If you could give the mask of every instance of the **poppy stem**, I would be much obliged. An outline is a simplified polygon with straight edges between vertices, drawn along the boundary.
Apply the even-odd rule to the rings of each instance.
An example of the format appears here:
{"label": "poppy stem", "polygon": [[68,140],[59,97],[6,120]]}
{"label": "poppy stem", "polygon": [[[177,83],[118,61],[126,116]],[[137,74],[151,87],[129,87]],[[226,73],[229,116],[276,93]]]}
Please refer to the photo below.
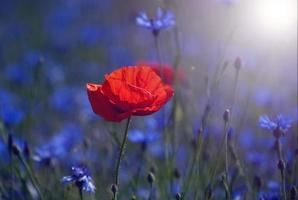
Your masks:
{"label": "poppy stem", "polygon": [[[127,138],[129,125],[130,125],[131,118],[130,116],[127,120],[124,136],[120,147],[120,150],[116,166],[116,170],[115,175],[116,173],[115,179],[115,183],[118,189],[119,189],[119,172],[121,161],[122,161],[125,150]],[[118,190],[116,193],[115,191],[114,198],[112,199],[116,200],[117,198]]]}

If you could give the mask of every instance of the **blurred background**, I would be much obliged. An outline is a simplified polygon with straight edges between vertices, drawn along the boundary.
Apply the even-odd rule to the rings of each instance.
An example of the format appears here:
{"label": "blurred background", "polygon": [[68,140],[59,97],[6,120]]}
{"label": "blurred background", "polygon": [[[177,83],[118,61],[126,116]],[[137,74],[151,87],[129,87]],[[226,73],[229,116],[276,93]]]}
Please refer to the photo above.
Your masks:
{"label": "blurred background", "polygon": [[[102,83],[105,74],[123,66],[130,66],[141,62],[158,63],[152,32],[136,25],[135,19],[141,10],[154,17],[157,7],[174,12],[176,27],[160,31],[158,38],[162,63],[174,66],[178,47],[181,54],[178,66],[184,76],[176,88],[177,100],[177,118],[174,122],[176,129],[170,137],[175,138],[171,150],[175,155],[173,167],[181,173],[174,190],[170,189],[170,197],[180,190],[194,148],[191,144],[197,138],[197,134],[209,95],[212,100],[212,107],[204,136],[206,141],[203,156],[205,162],[214,160],[223,132],[223,123],[222,116],[225,109],[233,107],[232,122],[234,145],[248,177],[262,177],[262,191],[275,194],[279,192],[279,174],[276,169],[277,158],[274,152],[274,138],[271,133],[260,128],[258,124],[259,116],[265,114],[274,119],[276,115],[282,113],[292,120],[292,126],[282,141],[283,149],[290,171],[295,170],[298,144],[297,122],[298,118],[297,91],[297,0],[190,0],[186,1],[172,0],[141,1],[133,0],[126,1],[114,0],[55,0],[49,1],[27,0],[5,0],[0,2],[0,118],[1,122],[0,157],[0,199],[30,199],[36,195],[32,189],[21,166],[14,160],[15,166],[11,172],[11,157],[7,148],[8,138],[11,137],[22,148],[28,148],[29,162],[38,178],[47,199],[64,199],[66,194],[71,200],[79,197],[74,189],[62,186],[60,180],[63,176],[69,174],[71,165],[83,164],[89,167],[97,189],[95,194],[87,195],[87,198],[106,199],[110,196],[109,188],[113,181],[113,171],[117,154],[117,139],[121,138],[125,123],[109,123],[93,113],[86,93],[85,84],[89,82]],[[127,199],[134,194],[140,199],[147,199],[149,188],[146,179],[147,173],[154,168],[162,174],[165,160],[164,152],[167,145],[162,132],[161,112],[149,116],[132,118],[131,134],[124,163],[121,169],[122,198]],[[235,197],[244,198],[243,179],[235,180]],[[214,91],[210,91],[210,86],[217,76],[224,65],[219,77],[220,81]],[[289,183],[297,185],[298,177],[296,172],[291,174]],[[137,168],[140,172],[138,188],[134,187]],[[173,102],[169,102],[164,109],[168,117]],[[235,62],[237,57],[241,64],[238,76]],[[133,134],[136,130],[142,139],[136,139]],[[213,193],[218,200],[223,191]],[[163,194],[157,190],[156,194],[161,198]],[[139,155],[145,143],[147,148]],[[209,169],[209,163],[204,168]]]}

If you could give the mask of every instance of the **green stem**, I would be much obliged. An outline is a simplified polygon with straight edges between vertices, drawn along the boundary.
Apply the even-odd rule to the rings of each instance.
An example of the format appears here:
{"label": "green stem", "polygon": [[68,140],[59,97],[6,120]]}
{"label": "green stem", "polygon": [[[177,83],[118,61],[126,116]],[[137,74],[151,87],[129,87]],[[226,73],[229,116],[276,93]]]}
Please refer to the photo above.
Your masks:
{"label": "green stem", "polygon": [[228,171],[229,167],[228,158],[228,122],[225,122],[225,181],[224,179],[225,183],[224,184],[226,192],[226,199],[229,200],[230,200],[230,196],[229,183],[229,175]]}
{"label": "green stem", "polygon": [[[281,177],[282,185],[282,192],[283,200],[287,200],[286,190],[285,181],[285,169],[280,168]],[[284,162],[282,154],[282,149],[281,144],[279,138],[276,139],[277,145],[277,151],[279,160]]]}
{"label": "green stem", "polygon": [[[125,131],[122,143],[121,145],[119,154],[116,166],[115,179],[115,183],[119,190],[119,173],[121,161],[122,161],[125,150],[127,138],[129,125],[130,125],[131,118],[130,116],[127,120]],[[117,196],[118,192],[115,192],[114,197],[113,199],[116,200],[117,198]]]}
{"label": "green stem", "polygon": [[24,165],[27,172],[31,181],[39,196],[41,200],[43,200],[44,199],[42,194],[38,186],[38,184],[37,180],[33,174],[31,169],[29,165],[25,159],[23,158],[21,154],[17,154],[17,156],[22,163]]}
{"label": "green stem", "polygon": [[152,199],[153,187],[153,183],[150,183],[150,192],[149,193],[148,200],[151,200]]}
{"label": "green stem", "polygon": [[83,200],[83,195],[82,188],[78,187],[79,192],[80,200]]}

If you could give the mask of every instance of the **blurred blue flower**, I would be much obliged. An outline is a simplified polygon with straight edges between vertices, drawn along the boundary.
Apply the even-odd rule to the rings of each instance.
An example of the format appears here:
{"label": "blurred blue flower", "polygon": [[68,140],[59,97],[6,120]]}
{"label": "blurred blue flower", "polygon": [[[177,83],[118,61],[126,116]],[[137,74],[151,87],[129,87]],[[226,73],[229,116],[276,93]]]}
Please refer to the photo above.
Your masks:
{"label": "blurred blue flower", "polygon": [[140,12],[138,16],[136,18],[136,24],[142,27],[144,27],[152,31],[154,35],[157,35],[158,34],[160,30],[169,28],[170,27],[175,25],[174,14],[170,11],[166,11],[162,10],[159,6],[157,9],[155,18],[149,18],[145,12]]}
{"label": "blurred blue flower", "polygon": [[267,185],[268,190],[267,192],[263,191],[260,192],[259,197],[260,200],[279,200],[281,199],[280,192],[280,184],[278,182],[274,181],[269,181]]}
{"label": "blurred blue flower", "polygon": [[64,51],[70,47],[73,43],[74,39],[73,35],[74,33],[71,29],[72,24],[74,23],[79,13],[79,7],[74,3],[70,5],[64,5],[60,6],[55,9],[54,8],[52,13],[48,14],[46,20],[44,24],[45,33],[47,33],[49,38],[50,38],[50,45],[56,49],[59,50]]}
{"label": "blurred blue flower", "polygon": [[128,134],[128,138],[131,142],[138,143],[145,143],[152,142],[158,139],[161,136],[158,133],[149,131],[148,132],[140,131],[142,130],[133,129],[131,130],[130,130]]}
{"label": "blurred blue flower", "polygon": [[28,85],[31,83],[32,79],[31,75],[25,67],[21,65],[17,64],[11,64],[7,66],[6,65],[6,69],[5,74],[8,81],[18,84],[23,85]]}
{"label": "blurred blue flower", "polygon": [[1,153],[0,162],[1,164],[0,165],[1,166],[0,168],[1,170],[1,167],[6,165],[7,163],[8,165],[9,159],[9,155],[7,145],[1,138],[0,140],[0,155]]}
{"label": "blurred blue flower", "polygon": [[24,61],[27,67],[32,68],[33,68],[37,67],[39,62],[40,62],[41,56],[40,52],[33,50],[29,50],[31,51],[27,51],[24,56]]}
{"label": "blurred blue flower", "polygon": [[22,122],[25,116],[25,114],[22,110],[15,107],[10,106],[8,107],[3,107],[0,111],[0,117],[4,124],[8,126],[12,125],[16,125]]}
{"label": "blurred blue flower", "polygon": [[62,82],[66,79],[65,78],[64,66],[60,64],[55,63],[54,61],[48,60],[45,64],[44,71],[45,69],[45,74],[50,83],[53,84],[64,83]]}
{"label": "blurred blue flower", "polygon": [[61,112],[70,112],[72,109],[74,105],[74,94],[72,88],[66,87],[60,87],[62,88],[57,88],[53,93],[51,97],[51,104],[56,111]]}
{"label": "blurred blue flower", "polygon": [[75,95],[75,100],[76,104],[79,109],[78,115],[80,119],[84,122],[89,121],[95,119],[97,119],[97,115],[90,109],[90,104],[87,96],[86,94],[85,96],[86,92],[85,90],[78,90]]}
{"label": "blurred blue flower", "polygon": [[83,27],[80,30],[80,39],[83,44],[90,46],[94,46],[98,45],[98,43],[102,38],[101,36],[103,35],[98,27],[99,26],[88,25]]}
{"label": "blurred blue flower", "polygon": [[74,184],[81,190],[94,193],[96,188],[90,175],[90,173],[87,167],[83,166],[75,166],[71,168],[72,172],[72,175],[68,176],[64,176],[61,180],[63,184]]}
{"label": "blurred blue flower", "polygon": [[36,148],[35,153],[33,157],[33,160],[43,163],[48,163],[53,159],[62,159],[68,156],[72,149],[79,144],[82,140],[82,134],[80,129],[77,125],[70,123],[64,126],[61,130],[45,143]]}
{"label": "blurred blue flower", "polygon": [[17,97],[8,91],[1,89],[0,90],[0,120],[2,120],[4,124],[9,126],[12,125],[16,125],[22,122],[25,116],[25,113],[23,109],[19,108],[19,106],[17,106]]}
{"label": "blurred blue flower", "polygon": [[273,131],[274,136],[276,137],[280,137],[280,136],[285,134],[291,126],[292,120],[288,118],[281,114],[280,114],[276,116],[276,121],[272,121],[267,115],[264,115],[260,116],[259,121],[259,123],[260,127],[268,130]]}

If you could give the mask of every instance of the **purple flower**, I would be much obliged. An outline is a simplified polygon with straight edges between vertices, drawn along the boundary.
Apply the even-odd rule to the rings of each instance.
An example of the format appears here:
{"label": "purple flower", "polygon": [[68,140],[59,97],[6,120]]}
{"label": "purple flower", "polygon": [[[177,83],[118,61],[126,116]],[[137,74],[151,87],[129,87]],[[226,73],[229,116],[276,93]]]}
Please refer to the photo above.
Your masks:
{"label": "purple flower", "polygon": [[137,25],[148,29],[152,31],[155,36],[157,36],[160,30],[169,28],[170,27],[175,25],[174,15],[171,11],[167,11],[163,10],[160,8],[158,8],[156,12],[156,14],[155,18],[149,18],[147,14],[144,12],[140,12],[138,16],[136,18],[136,23]]}
{"label": "purple flower", "polygon": [[68,184],[72,183],[76,185],[79,189],[87,192],[91,192],[94,193],[96,188],[90,175],[90,173],[87,167],[83,166],[75,166],[71,168],[72,171],[72,175],[68,176],[64,176],[61,180],[62,183],[64,184]]}
{"label": "purple flower", "polygon": [[292,120],[288,118],[281,114],[277,115],[277,116],[275,121],[271,120],[267,115],[264,115],[260,116],[259,120],[259,124],[261,128],[266,129],[273,132],[274,136],[276,137],[280,137],[280,136],[285,134],[291,126]]}

